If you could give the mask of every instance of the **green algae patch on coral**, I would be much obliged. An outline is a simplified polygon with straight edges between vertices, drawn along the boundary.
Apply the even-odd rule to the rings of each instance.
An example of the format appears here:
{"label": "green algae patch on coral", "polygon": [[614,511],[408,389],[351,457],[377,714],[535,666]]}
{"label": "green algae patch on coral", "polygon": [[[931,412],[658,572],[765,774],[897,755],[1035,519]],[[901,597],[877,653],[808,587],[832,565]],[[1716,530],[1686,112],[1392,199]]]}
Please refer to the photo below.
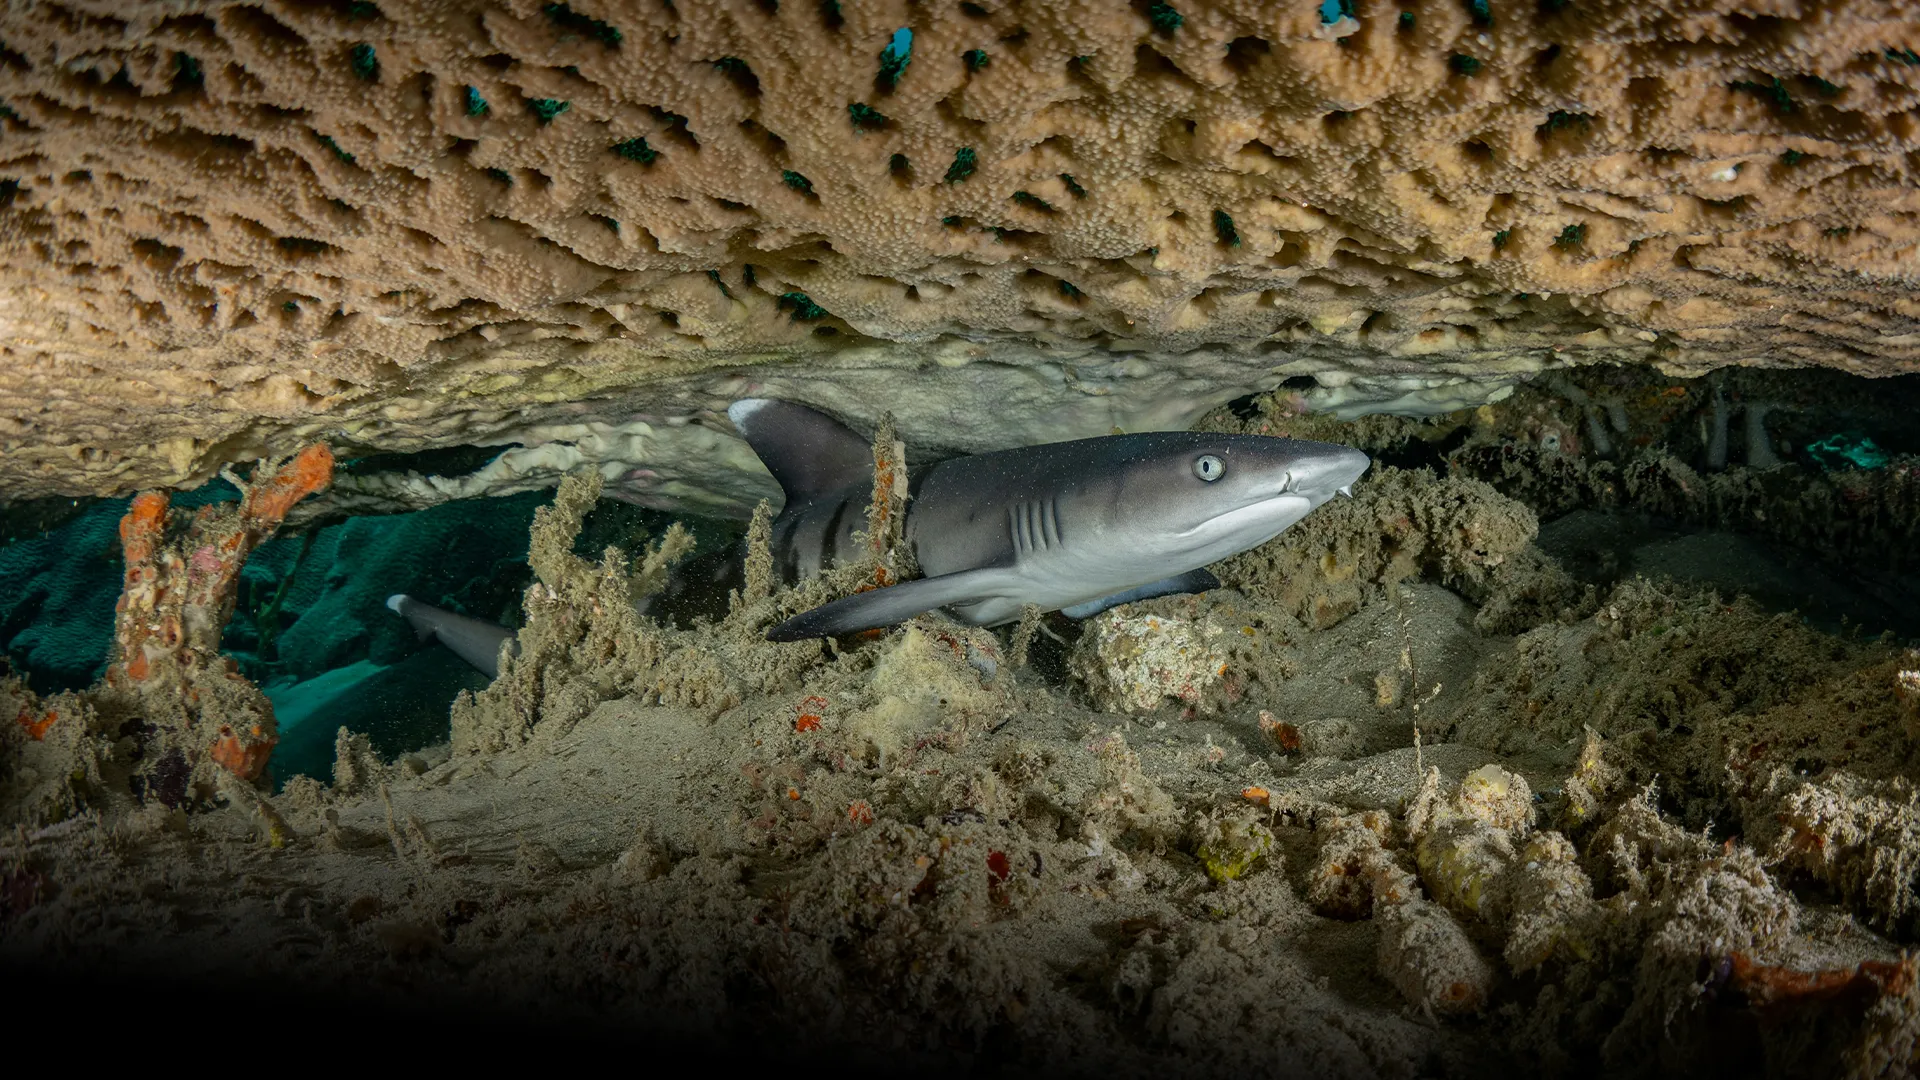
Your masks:
{"label": "green algae patch on coral", "polygon": [[1260,860],[1268,856],[1274,842],[1272,831],[1259,820],[1260,816],[1248,808],[1221,816],[1207,816],[1195,824],[1195,853],[1209,878],[1216,882],[1236,881],[1246,876]]}

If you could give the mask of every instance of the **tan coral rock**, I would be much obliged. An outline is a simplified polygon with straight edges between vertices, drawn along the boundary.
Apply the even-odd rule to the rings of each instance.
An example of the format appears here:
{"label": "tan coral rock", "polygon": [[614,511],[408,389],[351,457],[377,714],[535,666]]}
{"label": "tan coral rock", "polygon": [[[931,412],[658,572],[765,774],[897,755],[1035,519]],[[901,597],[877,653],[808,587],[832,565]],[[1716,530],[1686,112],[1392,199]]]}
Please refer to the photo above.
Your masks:
{"label": "tan coral rock", "polygon": [[1125,604],[1093,617],[1070,658],[1071,668],[1089,690],[1099,708],[1106,711],[1141,713],[1152,711],[1171,699],[1191,708],[1204,705],[1208,690],[1227,674],[1228,662],[1219,643],[1226,631],[1205,614],[1192,619],[1155,614],[1135,614]]}
{"label": "tan coral rock", "polygon": [[[1406,27],[1385,9],[1325,27],[1313,5],[1187,1],[1179,29],[1159,34],[1136,5],[1097,0],[1042,7],[479,2],[388,0],[365,6],[190,0],[160,5],[19,3],[0,16],[0,221],[0,493],[116,492],[209,478],[219,464],[327,436],[347,452],[509,441],[597,396],[667,407],[683,421],[776,369],[818,397],[873,409],[890,367],[998,362],[955,408],[978,421],[998,407],[1037,422],[1075,397],[1059,358],[1120,390],[1094,406],[1135,423],[1190,421],[1195,402],[1149,400],[1271,378],[1275,367],[1343,373],[1494,374],[1600,357],[1695,370],[1729,362],[1819,365],[1881,375],[1915,367],[1914,212],[1915,9],[1861,0],[1752,13],[1730,0],[1678,9],[1601,0],[1476,23],[1466,5],[1421,6]],[[912,60],[891,90],[875,85],[879,52],[901,26],[913,29]],[[994,422],[962,425],[990,442]],[[857,125],[856,103],[885,119]]]}
{"label": "tan coral rock", "polygon": [[1376,957],[1380,972],[1399,990],[1408,1002],[1431,1016],[1462,1016],[1483,1009],[1492,990],[1495,974],[1456,919],[1442,906],[1419,898],[1381,909],[1376,917],[1382,927]]}

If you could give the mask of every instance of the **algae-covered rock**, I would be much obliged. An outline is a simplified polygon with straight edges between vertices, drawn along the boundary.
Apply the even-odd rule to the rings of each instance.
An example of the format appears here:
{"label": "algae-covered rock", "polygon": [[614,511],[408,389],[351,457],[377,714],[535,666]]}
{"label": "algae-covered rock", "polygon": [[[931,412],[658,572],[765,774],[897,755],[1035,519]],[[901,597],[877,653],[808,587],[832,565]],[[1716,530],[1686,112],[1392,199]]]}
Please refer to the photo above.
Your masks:
{"label": "algae-covered rock", "polygon": [[1181,815],[1172,797],[1143,771],[1139,755],[1130,749],[1124,736],[1117,731],[1096,740],[1089,749],[1097,758],[1099,783],[1084,806],[1085,819],[1096,830],[1117,838],[1125,837],[1156,850],[1163,849],[1180,829]]}
{"label": "algae-covered rock", "polygon": [[1780,826],[1770,854],[1773,860],[1828,884],[1864,913],[1872,924],[1910,938],[1920,929],[1920,791],[1904,777],[1876,783],[1841,772],[1816,780],[1787,785],[1773,816]]}
{"label": "algae-covered rock", "polygon": [[1258,861],[1266,857],[1274,843],[1273,833],[1251,809],[1244,808],[1224,815],[1204,815],[1195,822],[1195,853],[1209,878],[1217,882],[1233,881],[1244,877]]}
{"label": "algae-covered rock", "polygon": [[956,717],[982,717],[997,713],[1007,705],[1006,687],[997,684],[997,647],[990,633],[918,619],[885,639],[862,694],[867,704],[852,711],[846,729],[859,756],[887,762],[920,737]]}
{"label": "algae-covered rock", "polygon": [[1383,908],[1376,917],[1381,927],[1376,961],[1380,972],[1408,1002],[1430,1016],[1452,1017],[1476,1013],[1487,1004],[1495,974],[1457,921],[1444,907],[1417,898]]}
{"label": "algae-covered rock", "polygon": [[1171,699],[1191,707],[1201,704],[1209,690],[1228,673],[1227,657],[1218,644],[1227,631],[1208,618],[1190,619],[1147,613],[1134,613],[1126,604],[1088,619],[1082,638],[1069,663],[1103,711],[1147,713]]}

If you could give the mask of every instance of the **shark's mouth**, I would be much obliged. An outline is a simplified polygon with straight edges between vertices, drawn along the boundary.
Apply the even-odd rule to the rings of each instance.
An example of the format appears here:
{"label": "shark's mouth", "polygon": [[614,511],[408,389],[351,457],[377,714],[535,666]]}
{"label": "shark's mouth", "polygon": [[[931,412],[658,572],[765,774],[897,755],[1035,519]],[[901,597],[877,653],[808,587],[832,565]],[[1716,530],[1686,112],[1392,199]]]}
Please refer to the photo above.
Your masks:
{"label": "shark's mouth", "polygon": [[1226,543],[1240,544],[1236,551],[1264,542],[1305,517],[1318,504],[1308,496],[1289,492],[1249,504],[1208,519],[1176,535],[1179,540],[1190,542],[1196,547],[1211,547]]}

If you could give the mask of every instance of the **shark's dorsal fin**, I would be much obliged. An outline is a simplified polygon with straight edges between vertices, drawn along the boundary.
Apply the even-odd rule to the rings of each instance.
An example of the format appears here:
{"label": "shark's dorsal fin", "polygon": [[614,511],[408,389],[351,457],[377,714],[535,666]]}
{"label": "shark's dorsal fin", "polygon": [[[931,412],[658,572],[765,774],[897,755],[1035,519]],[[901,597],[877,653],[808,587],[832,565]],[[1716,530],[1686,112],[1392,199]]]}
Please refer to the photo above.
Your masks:
{"label": "shark's dorsal fin", "polygon": [[801,504],[821,495],[836,493],[863,482],[871,484],[873,459],[869,442],[833,418],[802,405],[770,399],[743,399],[732,404],[727,411],[731,420],[785,492],[789,506]]}
{"label": "shark's dorsal fin", "polygon": [[964,601],[978,600],[1005,587],[1009,574],[1004,568],[990,567],[913,580],[848,596],[797,615],[768,630],[768,641],[794,641],[817,637],[834,636],[893,625],[925,612]]}
{"label": "shark's dorsal fin", "polygon": [[1206,592],[1220,587],[1220,582],[1210,571],[1201,568],[1061,609],[1063,614],[1076,619],[1084,619],[1121,604],[1173,594]]}

